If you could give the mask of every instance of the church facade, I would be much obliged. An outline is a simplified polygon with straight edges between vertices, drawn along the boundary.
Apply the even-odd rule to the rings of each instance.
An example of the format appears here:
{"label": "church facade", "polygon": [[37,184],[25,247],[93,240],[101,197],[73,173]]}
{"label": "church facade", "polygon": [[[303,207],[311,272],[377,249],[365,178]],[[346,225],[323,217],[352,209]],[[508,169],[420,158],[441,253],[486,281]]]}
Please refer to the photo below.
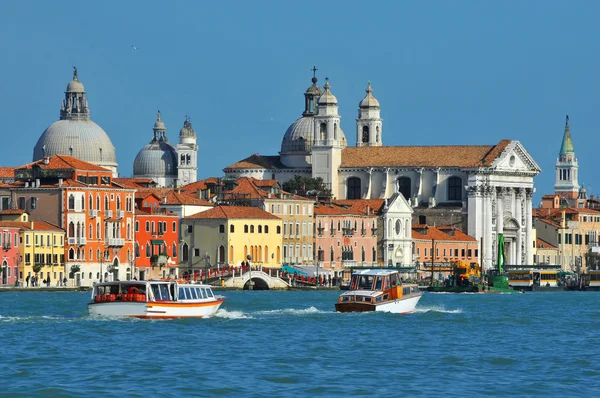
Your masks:
{"label": "church facade", "polygon": [[373,95],[372,86],[368,84],[365,97],[359,102],[359,116],[356,120],[356,146],[350,147],[341,128],[337,99],[332,93],[329,81],[321,88],[317,86],[317,79],[313,75],[312,84],[305,92],[305,108],[301,118],[292,123],[284,135],[279,156],[253,155],[225,168],[224,172],[229,177],[253,177],[259,179],[277,179],[281,184],[297,175],[308,177],[321,177],[335,199],[363,199],[390,198],[397,193],[403,196],[413,209],[413,216],[422,224],[438,219],[445,225],[456,225],[466,233],[479,240],[481,262],[486,270],[496,265],[498,234],[504,234],[506,264],[531,264],[533,260],[532,241],[532,196],[534,192],[533,178],[542,171],[518,140],[503,140],[491,145],[413,146],[383,146],[383,121],[380,114],[380,105]]}

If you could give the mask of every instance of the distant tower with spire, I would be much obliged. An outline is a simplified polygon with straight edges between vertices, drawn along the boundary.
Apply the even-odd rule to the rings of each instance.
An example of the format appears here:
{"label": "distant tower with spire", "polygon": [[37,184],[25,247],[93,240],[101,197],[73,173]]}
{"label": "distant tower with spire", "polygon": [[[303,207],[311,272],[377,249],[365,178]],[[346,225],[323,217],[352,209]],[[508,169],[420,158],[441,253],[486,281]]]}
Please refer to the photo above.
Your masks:
{"label": "distant tower with spire", "polygon": [[564,133],[559,155],[556,165],[556,175],[554,188],[556,194],[562,197],[570,199],[577,199],[579,194],[578,173],[578,162],[575,154],[570,131],[569,122],[569,117],[567,114]]}
{"label": "distant tower with spire", "polygon": [[372,94],[371,82],[368,82],[365,96],[359,104],[359,115],[357,119],[357,131],[356,146],[360,147],[367,146],[382,146],[382,120],[380,116],[380,106],[379,102]]}
{"label": "distant tower with spire", "polygon": [[178,186],[186,185],[197,181],[198,166],[197,165],[197,157],[198,149],[196,132],[193,129],[190,118],[186,115],[184,123],[179,135],[180,141],[176,148],[178,156]]}

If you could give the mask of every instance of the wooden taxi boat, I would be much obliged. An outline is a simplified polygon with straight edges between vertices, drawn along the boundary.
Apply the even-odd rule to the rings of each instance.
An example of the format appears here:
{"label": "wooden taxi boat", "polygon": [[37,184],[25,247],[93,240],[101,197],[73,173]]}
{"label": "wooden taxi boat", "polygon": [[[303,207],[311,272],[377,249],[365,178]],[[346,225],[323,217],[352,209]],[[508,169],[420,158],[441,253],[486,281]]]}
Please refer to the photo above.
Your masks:
{"label": "wooden taxi boat", "polygon": [[413,312],[422,295],[416,284],[403,284],[400,279],[397,271],[393,270],[361,270],[354,273],[352,276],[349,290],[341,294],[335,306],[337,312],[353,312],[380,311],[404,314]]}
{"label": "wooden taxi boat", "polygon": [[209,317],[215,313],[224,301],[225,297],[213,294],[211,287],[207,285],[181,284],[176,281],[161,281],[157,280],[139,281],[122,281],[95,283],[92,292],[91,300],[88,304],[89,315],[102,316],[148,318],[200,318]]}

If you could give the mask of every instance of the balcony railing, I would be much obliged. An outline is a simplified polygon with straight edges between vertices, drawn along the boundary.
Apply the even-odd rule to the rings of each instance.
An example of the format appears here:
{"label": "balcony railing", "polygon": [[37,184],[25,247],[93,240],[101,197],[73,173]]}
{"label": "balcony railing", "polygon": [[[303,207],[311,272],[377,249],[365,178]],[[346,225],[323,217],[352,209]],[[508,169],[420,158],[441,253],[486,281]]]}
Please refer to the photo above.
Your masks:
{"label": "balcony railing", "polygon": [[342,231],[344,236],[353,236],[356,231],[355,229],[351,228],[343,228]]}
{"label": "balcony railing", "polygon": [[7,251],[11,249],[12,245],[11,247],[11,244],[4,243],[2,246],[3,250]]}
{"label": "balcony railing", "polygon": [[125,239],[123,238],[108,238],[107,241],[107,245],[110,246],[124,246],[124,243]]}
{"label": "balcony railing", "polygon": [[109,219],[113,217],[113,211],[111,210],[106,210],[106,216],[105,218]]}
{"label": "balcony railing", "polygon": [[68,240],[68,245],[76,245],[77,243],[77,238],[75,237],[69,237]]}
{"label": "balcony railing", "polygon": [[117,210],[116,213],[116,218],[121,219],[124,217],[124,212],[125,214],[124,210]]}
{"label": "balcony railing", "polygon": [[81,246],[82,246],[86,245],[87,241],[86,237],[80,237],[76,240],[78,241],[78,245]]}
{"label": "balcony railing", "polygon": [[342,267],[346,268],[347,267],[357,267],[358,263],[356,260],[342,260]]}
{"label": "balcony railing", "polygon": [[91,211],[90,209],[89,216],[90,218],[94,218],[98,216],[98,210],[94,209],[92,209]]}

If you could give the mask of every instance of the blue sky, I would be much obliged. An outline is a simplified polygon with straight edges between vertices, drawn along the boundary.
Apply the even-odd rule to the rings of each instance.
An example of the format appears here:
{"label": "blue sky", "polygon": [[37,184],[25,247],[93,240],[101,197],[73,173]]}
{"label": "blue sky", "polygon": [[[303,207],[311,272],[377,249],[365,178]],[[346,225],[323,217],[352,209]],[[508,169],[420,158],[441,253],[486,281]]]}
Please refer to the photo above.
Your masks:
{"label": "blue sky", "polygon": [[121,176],[131,176],[135,155],[150,140],[157,109],[161,110],[171,142],[176,141],[186,114],[190,116],[199,138],[199,178],[222,175],[222,168],[254,153],[277,154],[286,128],[303,112],[303,92],[310,83],[310,68],[316,64],[321,85],[327,75],[339,103],[343,129],[351,146],[355,144],[355,117],[368,80],[382,108],[384,145],[409,145],[494,144],[505,138],[520,140],[544,171],[536,179],[537,197],[553,191],[555,161],[561,144],[565,114],[569,113],[575,150],[580,163],[580,180],[591,193],[600,193],[593,162],[600,139],[598,103],[600,59],[597,16],[600,12],[599,2],[511,1],[384,1],[380,2],[350,1],[303,2],[257,1],[104,1],[100,2],[18,1],[4,3],[0,19],[0,50],[3,55],[0,106],[7,143],[0,148],[0,165],[15,166],[31,161],[33,148],[43,130],[58,118],[61,100],[75,64],[87,92],[93,120],[105,129],[115,144]]}

